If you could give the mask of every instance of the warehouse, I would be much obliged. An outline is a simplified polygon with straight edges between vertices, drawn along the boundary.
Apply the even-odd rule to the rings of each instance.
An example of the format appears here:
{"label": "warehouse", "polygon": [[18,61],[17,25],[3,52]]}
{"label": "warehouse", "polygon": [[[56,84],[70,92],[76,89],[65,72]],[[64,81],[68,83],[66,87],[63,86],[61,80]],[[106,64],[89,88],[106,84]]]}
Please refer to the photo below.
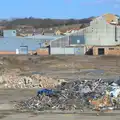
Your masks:
{"label": "warehouse", "polygon": [[23,47],[24,50],[24,54],[27,54],[29,50],[30,51],[34,51],[39,48],[40,48],[40,44],[44,41],[38,40],[33,40],[22,38],[0,38],[0,53],[4,52],[4,54],[6,50],[7,53],[11,53],[12,51],[12,53],[16,51],[17,50],[22,50]]}
{"label": "warehouse", "polygon": [[[0,54],[27,54],[32,51],[37,51],[35,50],[39,51],[39,53],[43,54],[40,52],[40,48],[42,49],[43,53],[47,54],[46,53],[46,52],[45,52],[47,48],[42,48],[40,47],[45,47],[47,43],[48,45],[51,39],[52,40],[53,40],[60,37],[61,36],[45,36],[39,35],[28,37],[18,37],[17,38],[16,33],[17,35],[16,30],[4,30],[3,33],[3,37],[0,38]],[[48,52],[50,51],[46,51]]]}
{"label": "warehouse", "polygon": [[[51,41],[50,45],[51,47],[51,51],[52,51],[56,50],[56,54],[58,50],[59,55],[60,53],[60,48],[71,47],[71,46],[78,47],[78,45],[80,50],[81,48],[81,52],[82,54],[87,52],[95,46],[96,46],[97,49],[97,46],[113,46],[113,47],[120,44],[120,30],[119,21],[119,17],[112,14],[105,14],[101,16],[96,18],[92,21],[90,22],[90,26],[87,27],[69,35],[68,36],[62,37],[58,39]],[[109,55],[111,53],[112,51],[109,51]],[[94,53],[95,48],[94,47],[93,51]],[[85,47],[83,51],[83,46]],[[116,53],[117,52],[112,52],[114,53]],[[97,54],[99,55],[98,52]],[[102,52],[102,49],[101,50]]]}
{"label": "warehouse", "polygon": [[83,37],[82,35],[81,37],[82,42],[81,42],[79,37],[81,36],[66,36],[65,37],[59,38],[60,39],[50,41],[51,54],[63,54],[70,55],[68,54],[77,55],[83,55],[86,53],[85,49],[86,51],[84,44],[84,39],[82,37]]}

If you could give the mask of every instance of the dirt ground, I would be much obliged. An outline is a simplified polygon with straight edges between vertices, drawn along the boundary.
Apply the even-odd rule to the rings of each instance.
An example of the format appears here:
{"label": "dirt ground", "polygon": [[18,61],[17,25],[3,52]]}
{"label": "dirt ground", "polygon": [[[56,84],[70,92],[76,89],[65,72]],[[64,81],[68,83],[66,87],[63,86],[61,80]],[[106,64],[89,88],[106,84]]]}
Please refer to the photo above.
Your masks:
{"label": "dirt ground", "polygon": [[110,78],[113,76],[114,77],[119,75],[120,71],[120,57],[110,56],[103,56],[99,57],[91,56],[0,56],[0,69],[2,72],[5,68],[10,70],[13,69],[18,69],[23,72],[20,73],[23,74],[28,74],[37,73],[39,74],[51,76],[56,78],[57,77],[68,79],[85,78],[93,78],[97,77]]}
{"label": "dirt ground", "polygon": [[88,113],[80,113],[80,114],[76,112],[77,113],[71,114],[71,112],[67,112],[63,114],[64,113],[59,112],[53,113],[37,113],[21,112],[21,113],[17,111],[14,110],[14,106],[13,105],[16,101],[25,99],[29,97],[34,96],[36,94],[36,90],[6,90],[2,90],[1,88],[0,93],[0,119],[3,120],[24,120],[42,120],[62,120],[60,119],[67,120],[80,120],[78,119],[87,120],[98,120],[102,119],[111,120],[119,120],[120,118],[119,111],[108,112],[106,113],[101,113],[99,117],[98,115],[97,117],[96,112],[89,111]]}
{"label": "dirt ground", "polygon": [[23,114],[24,113],[20,114],[9,115],[9,117],[3,117],[2,120],[11,120],[9,119],[14,120],[62,120],[60,119],[65,120],[81,120],[79,119],[84,120],[99,120],[103,119],[110,120],[119,120],[120,118],[120,116],[119,115],[115,116],[109,115],[105,116],[101,116],[87,115],[80,115],[76,114],[78,115],[70,114],[49,114],[35,115],[27,114],[29,113]]}
{"label": "dirt ground", "polygon": [[[1,74],[6,71],[17,70],[19,70],[21,75],[34,74],[41,74],[47,76],[49,76],[55,78],[63,78],[67,80],[86,79],[95,79],[102,78],[106,80],[114,79],[118,79],[120,74],[120,57],[110,56],[105,57],[105,56],[98,57],[92,56],[0,56],[0,74]],[[80,119],[85,120],[99,120],[103,118],[107,120],[107,119],[111,120],[116,120],[120,119],[120,115],[116,113],[108,113],[98,116],[96,116],[96,114],[67,114],[40,114],[42,115],[37,114],[37,115],[29,113],[19,113],[15,111],[14,112],[13,106],[14,102],[20,100],[36,95],[36,90],[28,89],[30,90],[24,90],[16,89],[18,90],[6,89],[0,89],[0,119],[3,120],[11,120],[9,119],[15,120],[19,119],[20,120],[24,119],[35,120],[41,119],[42,120],[56,120],[63,119],[76,120]]]}

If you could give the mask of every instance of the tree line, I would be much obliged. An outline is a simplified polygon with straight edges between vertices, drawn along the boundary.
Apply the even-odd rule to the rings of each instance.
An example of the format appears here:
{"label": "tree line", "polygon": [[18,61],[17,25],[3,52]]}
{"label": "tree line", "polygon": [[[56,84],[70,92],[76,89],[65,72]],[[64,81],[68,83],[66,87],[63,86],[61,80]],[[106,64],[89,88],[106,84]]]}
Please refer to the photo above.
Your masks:
{"label": "tree line", "polygon": [[48,19],[50,18],[46,19],[43,19],[30,17],[29,18],[15,19],[11,21],[10,20],[7,24],[6,22],[6,27],[14,27],[18,25],[26,25],[33,26],[35,28],[47,28],[59,26],[64,25],[80,24],[90,23],[90,22],[92,19],[92,17],[88,18],[80,19]]}

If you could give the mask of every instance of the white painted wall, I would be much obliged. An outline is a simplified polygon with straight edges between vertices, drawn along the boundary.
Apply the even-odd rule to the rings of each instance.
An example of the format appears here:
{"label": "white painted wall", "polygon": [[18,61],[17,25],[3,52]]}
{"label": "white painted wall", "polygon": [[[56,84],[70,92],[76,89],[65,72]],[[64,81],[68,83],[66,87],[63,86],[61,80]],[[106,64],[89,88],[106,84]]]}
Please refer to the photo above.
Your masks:
{"label": "white painted wall", "polygon": [[117,41],[118,39],[117,44],[120,44],[120,26],[117,26],[117,32],[116,39]]}
{"label": "white painted wall", "polygon": [[[73,47],[71,48],[51,48],[51,54],[54,55],[58,55],[56,54],[60,55],[64,55],[62,54],[67,55],[74,55],[75,53],[75,49],[77,49]],[[84,47],[81,49],[80,47],[80,51],[82,51],[79,53],[83,55],[84,53]]]}
{"label": "white painted wall", "polygon": [[[93,22],[90,27],[86,28],[86,31],[89,31],[84,33],[85,37],[86,44],[89,45],[116,45],[120,43],[120,38],[117,43],[115,40],[115,25],[113,25],[106,23],[107,22],[103,19],[97,21],[95,22],[94,20],[94,24]],[[120,30],[120,28],[118,29],[117,30],[118,35]],[[93,28],[93,32],[92,30]]]}
{"label": "white painted wall", "polygon": [[69,54],[67,55],[71,54],[74,54],[74,48],[65,48],[65,54]]}
{"label": "white painted wall", "polygon": [[58,47],[62,47],[69,46],[69,36],[64,36],[55,40],[50,41],[50,46],[52,47],[56,47],[54,48]]}
{"label": "white painted wall", "polygon": [[64,54],[65,50],[64,52],[64,48],[51,48],[51,53],[52,55],[59,54]]}

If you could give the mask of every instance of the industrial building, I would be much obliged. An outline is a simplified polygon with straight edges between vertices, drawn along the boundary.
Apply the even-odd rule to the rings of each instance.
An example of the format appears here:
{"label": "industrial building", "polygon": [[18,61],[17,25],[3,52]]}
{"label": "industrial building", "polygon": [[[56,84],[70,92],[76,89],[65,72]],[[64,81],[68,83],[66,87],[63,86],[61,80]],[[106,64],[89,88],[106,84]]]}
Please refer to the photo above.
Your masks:
{"label": "industrial building", "polygon": [[[47,48],[44,48],[48,45],[46,44],[49,44],[50,40],[53,40],[58,38],[61,36],[45,36],[39,35],[27,37],[18,37],[17,38],[16,33],[17,35],[16,30],[3,30],[3,37],[0,37],[0,54],[27,54],[32,52],[37,51],[41,54],[49,54],[49,52]],[[41,52],[40,50],[41,47]]]}
{"label": "industrial building", "polygon": [[78,31],[64,36],[58,35],[54,36],[54,35],[49,36],[43,35],[37,35],[26,37],[17,37],[16,34],[17,34],[15,30],[4,30],[3,33],[3,38],[0,38],[0,54],[26,54],[30,53],[34,51],[37,51],[38,54],[43,55],[54,54],[52,55],[59,54],[64,54],[68,55],[69,54],[82,55],[86,54],[101,55],[120,55],[120,47],[119,49],[120,41],[120,34],[119,17],[115,15],[111,14],[105,14],[96,18],[91,21],[89,26]]}
{"label": "industrial building", "polygon": [[[109,55],[111,51],[107,52],[103,52],[106,47],[108,48],[112,46],[113,46],[112,48],[116,47],[115,46],[120,44],[120,33],[119,18],[118,16],[111,14],[105,14],[101,16],[96,18],[92,21],[90,22],[90,26],[87,27],[69,35],[65,36],[55,40],[52,40],[50,44],[51,48],[51,54],[54,54],[54,50],[56,50],[55,54],[56,52],[56,55],[58,51],[58,54],[63,53],[62,49],[60,52],[60,48],[65,48],[69,46],[69,48],[74,46],[74,48],[79,46],[79,49],[80,53],[78,54],[84,54],[91,49],[93,50],[93,52],[94,55]],[[97,53],[95,52],[94,51],[96,49],[97,49]],[[106,49],[105,51],[109,50],[110,49]],[[117,54],[115,51],[114,54]],[[117,50],[118,52],[118,48],[117,46]],[[73,54],[73,53],[74,52],[70,53]]]}

